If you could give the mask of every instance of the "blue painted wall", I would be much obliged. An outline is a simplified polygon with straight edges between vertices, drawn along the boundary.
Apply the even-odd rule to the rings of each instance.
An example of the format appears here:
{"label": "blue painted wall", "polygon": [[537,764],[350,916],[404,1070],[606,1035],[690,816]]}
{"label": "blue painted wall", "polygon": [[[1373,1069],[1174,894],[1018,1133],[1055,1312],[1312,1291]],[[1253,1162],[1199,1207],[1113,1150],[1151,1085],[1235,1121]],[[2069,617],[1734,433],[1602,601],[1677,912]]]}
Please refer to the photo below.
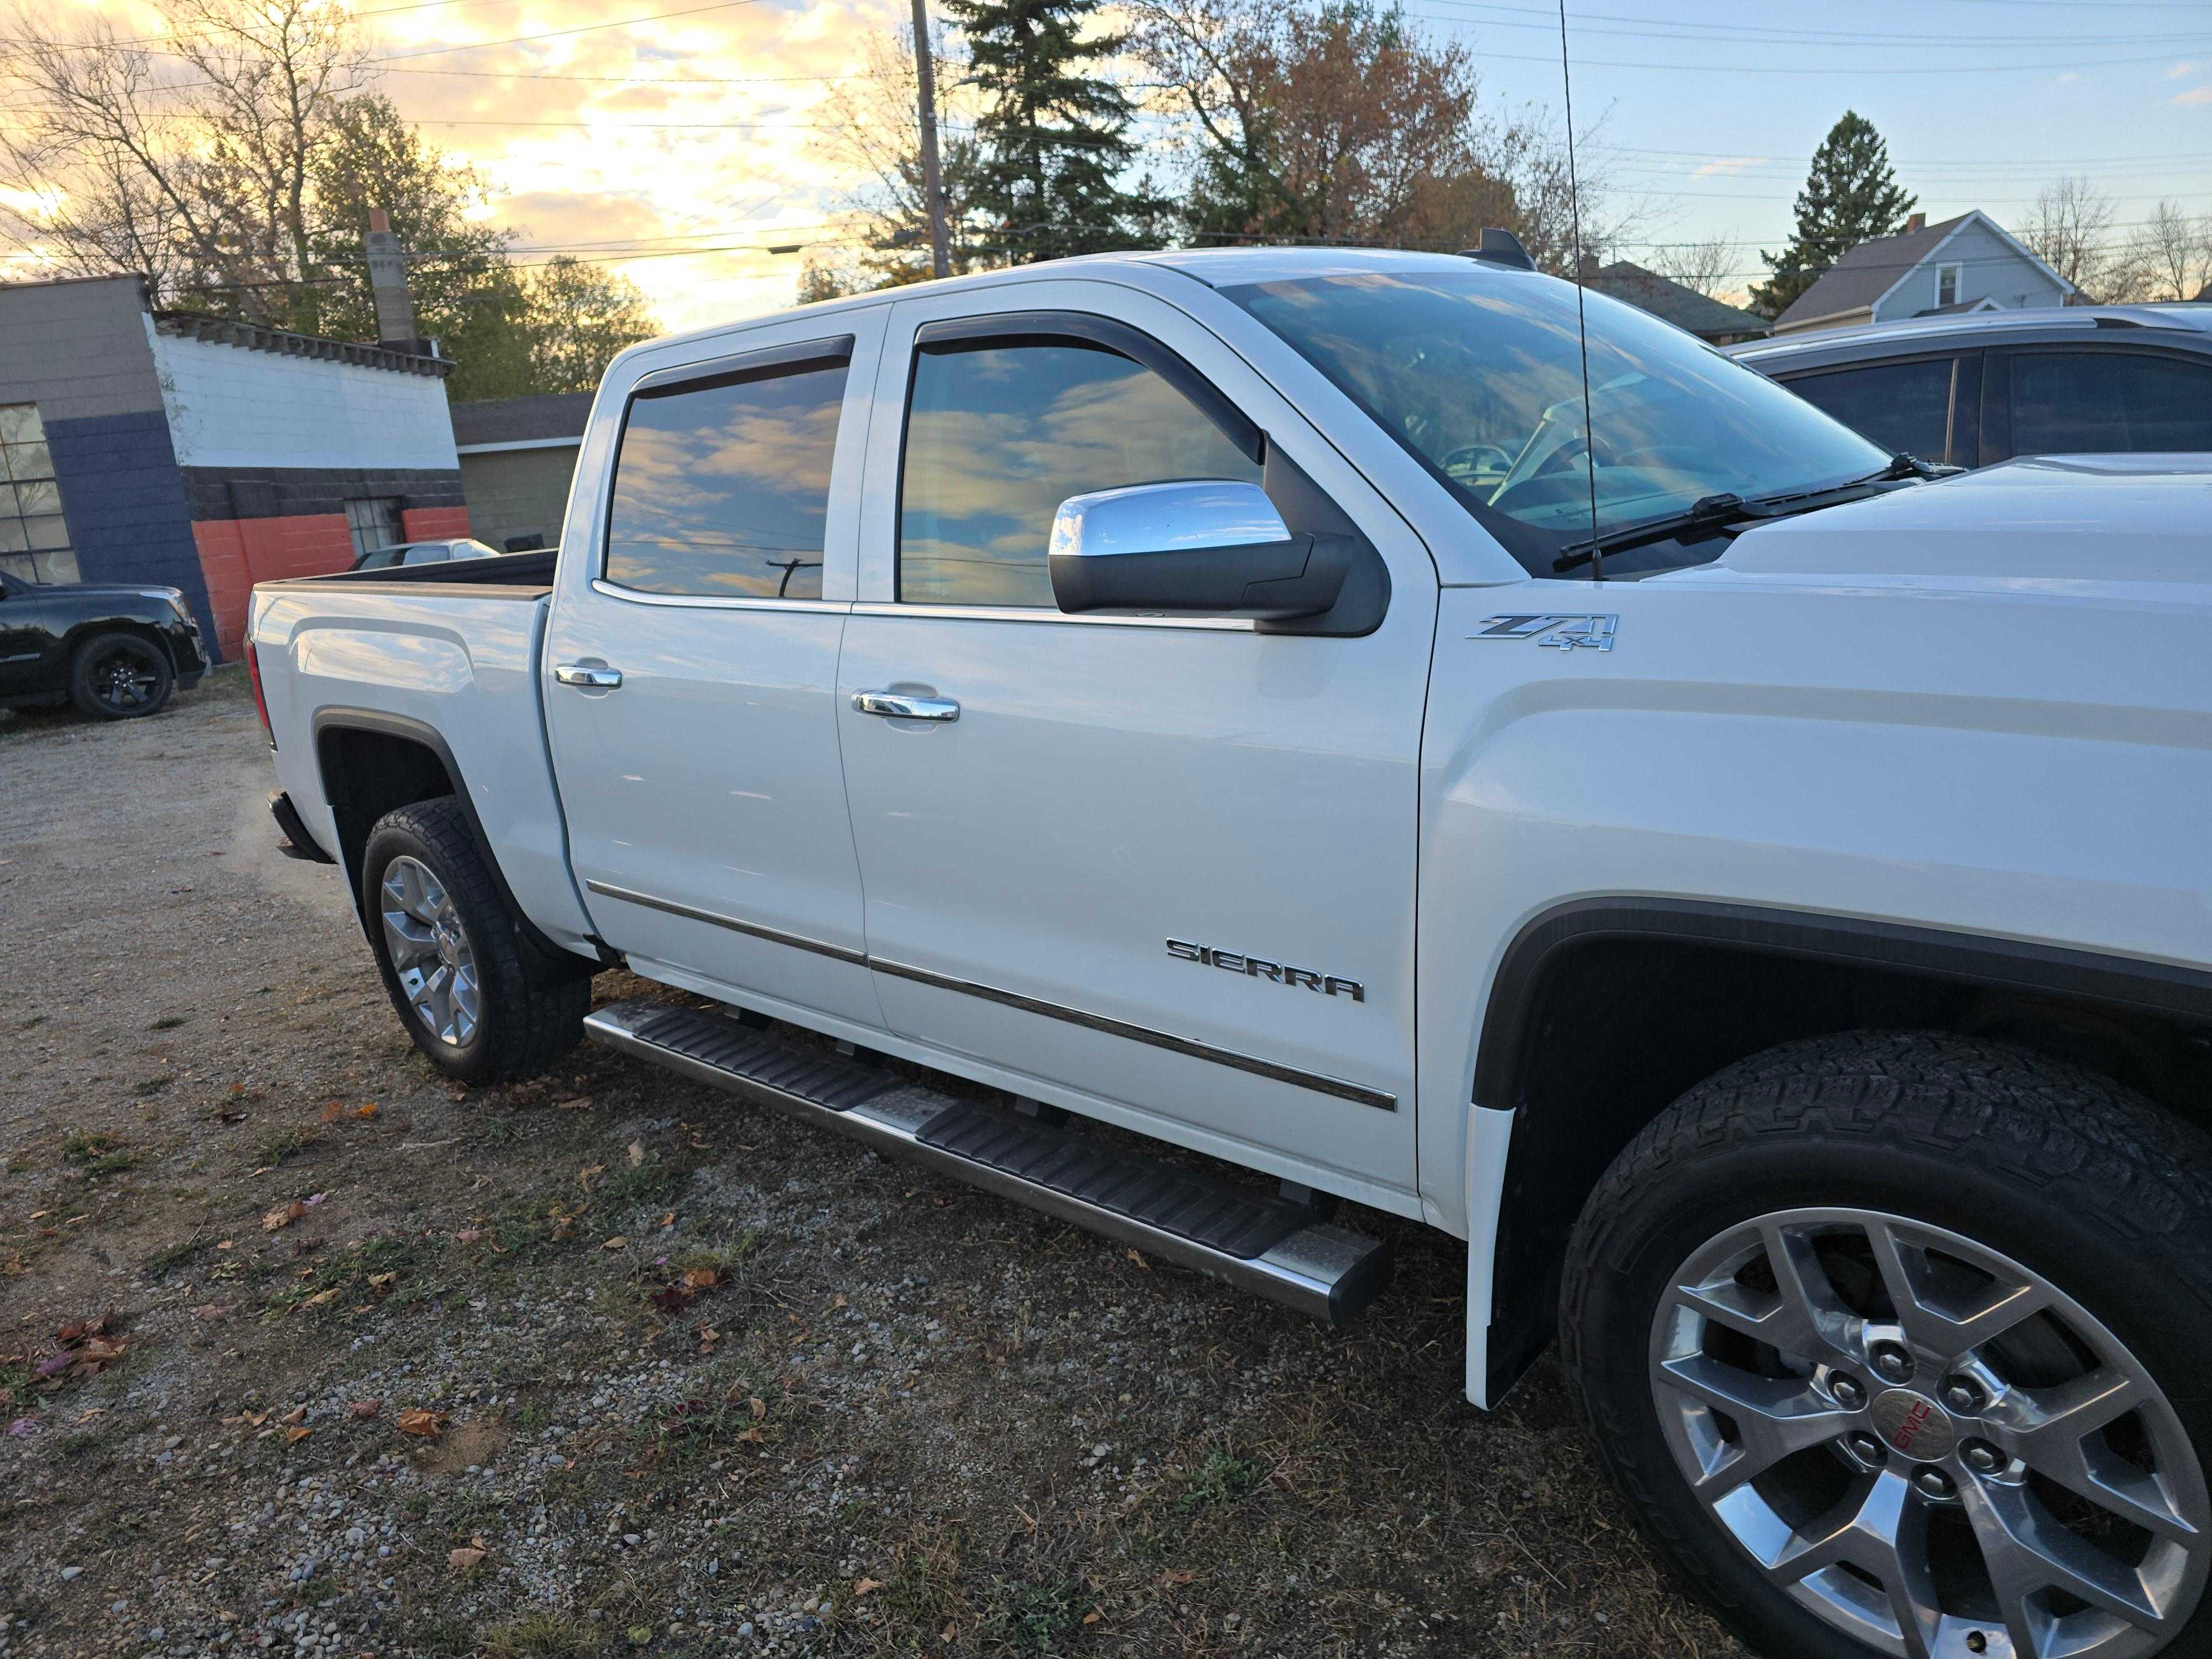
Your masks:
{"label": "blue painted wall", "polygon": [[82,580],[175,586],[184,592],[211,651],[217,634],[192,530],[183,477],[174,454],[165,414],[158,409],[149,411],[45,421],[46,432]]}

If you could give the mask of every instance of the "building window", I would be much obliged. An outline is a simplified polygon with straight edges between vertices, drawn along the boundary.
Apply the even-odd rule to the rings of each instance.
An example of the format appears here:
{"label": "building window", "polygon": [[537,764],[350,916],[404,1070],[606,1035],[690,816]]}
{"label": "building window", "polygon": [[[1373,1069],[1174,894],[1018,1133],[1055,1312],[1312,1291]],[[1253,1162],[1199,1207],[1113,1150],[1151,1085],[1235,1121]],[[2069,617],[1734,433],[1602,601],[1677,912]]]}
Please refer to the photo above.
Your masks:
{"label": "building window", "polygon": [[1937,271],[1937,307],[1948,307],[1958,302],[1961,266],[1956,263],[1939,266]]}
{"label": "building window", "polygon": [[73,582],[81,579],[76,556],[70,546],[68,528],[40,416],[34,404],[0,405],[0,570],[33,582]]}
{"label": "building window", "polygon": [[405,540],[401,515],[401,501],[396,498],[347,500],[345,508],[351,539],[356,558],[377,548],[396,544]]}

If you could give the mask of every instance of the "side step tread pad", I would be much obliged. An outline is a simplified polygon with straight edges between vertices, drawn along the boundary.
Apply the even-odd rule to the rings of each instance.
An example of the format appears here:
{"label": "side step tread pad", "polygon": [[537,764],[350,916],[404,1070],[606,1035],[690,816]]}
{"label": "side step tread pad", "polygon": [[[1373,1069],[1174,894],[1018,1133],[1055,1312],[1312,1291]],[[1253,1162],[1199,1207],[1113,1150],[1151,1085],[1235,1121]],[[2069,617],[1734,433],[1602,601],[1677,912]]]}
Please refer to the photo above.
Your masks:
{"label": "side step tread pad", "polygon": [[1137,1154],[1097,1146],[1079,1133],[1042,1125],[994,1108],[965,1103],[949,1105],[916,1132],[921,1143],[1118,1213],[1239,1259],[1255,1259],[1313,1221],[1311,1212],[1283,1200],[1246,1194],[1188,1171]]}
{"label": "side step tread pad", "polygon": [[638,1037],[677,1054],[838,1112],[850,1109],[896,1086],[897,1079],[885,1073],[836,1054],[827,1054],[755,1031],[722,1016],[692,1009],[670,1008],[647,1019],[635,1027]]}

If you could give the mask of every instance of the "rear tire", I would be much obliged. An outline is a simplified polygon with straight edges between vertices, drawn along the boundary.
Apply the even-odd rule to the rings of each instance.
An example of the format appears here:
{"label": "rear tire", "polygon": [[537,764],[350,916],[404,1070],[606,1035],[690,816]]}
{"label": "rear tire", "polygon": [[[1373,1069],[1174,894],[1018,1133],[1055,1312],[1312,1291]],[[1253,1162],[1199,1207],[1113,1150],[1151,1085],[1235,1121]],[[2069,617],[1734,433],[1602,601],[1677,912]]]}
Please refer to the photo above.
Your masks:
{"label": "rear tire", "polygon": [[380,818],[366,841],[361,867],[361,901],[370,942],[388,995],[418,1050],[446,1075],[471,1084],[502,1080],[536,1073],[577,1042],[590,1003],[591,964],[578,957],[550,956],[525,935],[508,910],[455,797],[447,796],[402,806]]}
{"label": "rear tire", "polygon": [[[1610,1474],[1674,1571],[1758,1652],[1796,1659],[1859,1659],[1886,1654],[2082,1652],[2100,1659],[2212,1653],[2205,1466],[2212,1461],[2212,1141],[2106,1077],[2008,1046],[1937,1035],[1859,1033],[1786,1045],[1728,1068],[1662,1113],[1622,1153],[1588,1200],[1569,1247],[1560,1311],[1565,1367]],[[2078,1415],[2036,1438],[2073,1385],[2090,1393],[2124,1382],[2108,1424]],[[2146,1582],[2147,1619],[2106,1612],[2078,1593]],[[2094,1572],[2059,1594],[2051,1589],[2085,1562]]]}
{"label": "rear tire", "polygon": [[174,671],[163,648],[139,635],[112,631],[94,636],[80,644],[71,659],[70,695],[78,709],[89,718],[114,720],[144,717],[157,712],[168,702],[174,686]]}

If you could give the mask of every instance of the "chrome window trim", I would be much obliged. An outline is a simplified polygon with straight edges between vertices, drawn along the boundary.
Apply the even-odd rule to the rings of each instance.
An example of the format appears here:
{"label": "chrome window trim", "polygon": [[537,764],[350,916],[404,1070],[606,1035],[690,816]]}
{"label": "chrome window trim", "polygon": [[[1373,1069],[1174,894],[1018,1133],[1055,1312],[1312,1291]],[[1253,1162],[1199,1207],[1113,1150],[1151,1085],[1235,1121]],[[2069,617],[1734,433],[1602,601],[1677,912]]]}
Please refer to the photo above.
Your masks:
{"label": "chrome window trim", "polygon": [[1253,1056],[1185,1036],[885,958],[587,878],[583,884],[590,892],[809,951],[916,983],[951,991],[1220,1065],[1371,1108],[1395,1112],[1398,1100],[1392,1093]]}
{"label": "chrome window trim", "polygon": [[854,602],[849,608],[854,615],[925,617],[996,622],[1047,622],[1060,625],[1238,632],[1249,633],[1256,629],[1250,619],[1101,615],[1071,615],[1049,607],[1000,607],[933,604],[924,602],[871,600]]}
{"label": "chrome window trim", "polygon": [[625,587],[600,575],[591,578],[592,591],[607,598],[635,604],[684,608],[786,611],[818,611],[847,612],[854,608],[852,601],[656,592]]}

